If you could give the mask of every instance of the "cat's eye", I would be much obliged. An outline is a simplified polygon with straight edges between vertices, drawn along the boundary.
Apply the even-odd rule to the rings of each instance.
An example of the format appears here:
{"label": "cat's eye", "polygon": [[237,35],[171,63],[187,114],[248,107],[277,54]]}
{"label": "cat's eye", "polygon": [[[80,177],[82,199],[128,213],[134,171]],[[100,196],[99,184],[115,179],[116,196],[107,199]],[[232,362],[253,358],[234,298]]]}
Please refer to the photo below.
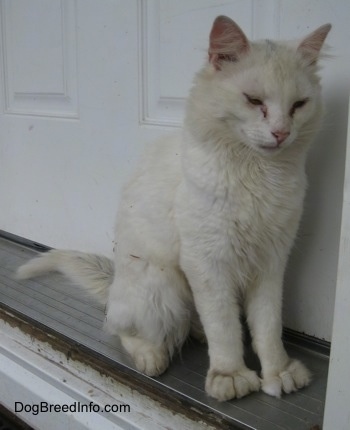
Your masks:
{"label": "cat's eye", "polygon": [[262,106],[264,104],[263,101],[257,98],[252,97],[245,93],[244,94],[244,95],[249,103],[255,106]]}
{"label": "cat's eye", "polygon": [[308,99],[304,99],[302,100],[296,101],[293,105],[290,111],[290,114],[292,117],[296,110],[301,108],[307,103]]}

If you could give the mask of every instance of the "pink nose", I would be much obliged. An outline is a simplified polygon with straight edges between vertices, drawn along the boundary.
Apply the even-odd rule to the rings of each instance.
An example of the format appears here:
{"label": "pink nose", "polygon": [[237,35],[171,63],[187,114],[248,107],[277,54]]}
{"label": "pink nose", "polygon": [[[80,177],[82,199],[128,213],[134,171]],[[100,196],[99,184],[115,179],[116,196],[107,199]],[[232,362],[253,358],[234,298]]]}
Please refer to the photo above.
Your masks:
{"label": "pink nose", "polygon": [[275,138],[277,142],[277,145],[279,145],[284,141],[285,141],[290,134],[290,132],[289,131],[277,130],[271,133]]}

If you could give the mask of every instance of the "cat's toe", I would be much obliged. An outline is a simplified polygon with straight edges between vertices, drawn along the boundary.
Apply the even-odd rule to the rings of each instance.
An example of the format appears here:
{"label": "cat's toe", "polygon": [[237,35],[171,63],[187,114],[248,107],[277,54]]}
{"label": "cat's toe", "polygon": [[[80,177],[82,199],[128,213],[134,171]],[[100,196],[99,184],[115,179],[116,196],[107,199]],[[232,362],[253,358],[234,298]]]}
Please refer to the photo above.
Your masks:
{"label": "cat's toe", "polygon": [[246,368],[232,373],[222,372],[215,370],[209,370],[206,382],[206,391],[210,396],[215,398],[220,401],[225,401],[230,399],[243,397],[254,391],[258,391],[260,387],[260,381],[256,373]]}
{"label": "cat's toe", "polygon": [[300,361],[296,360],[291,360],[287,367],[276,375],[265,378],[262,381],[262,390],[266,393],[272,396],[276,397],[280,397],[283,392],[288,394],[297,390],[305,386],[309,385],[311,379],[311,375],[309,371]]}
{"label": "cat's toe", "polygon": [[133,357],[135,364],[136,368],[141,372],[148,376],[154,377],[158,376],[163,373],[167,368],[169,364],[169,358],[167,354],[157,351],[151,350],[146,351],[140,351],[134,354]]}
{"label": "cat's toe", "polygon": [[295,384],[296,389],[299,389],[310,384],[311,380],[311,372],[298,360],[292,360],[287,369],[287,372],[291,374],[292,377]]}
{"label": "cat's toe", "polygon": [[166,370],[169,364],[169,356],[167,348],[165,344],[157,345],[150,341],[141,337],[126,335],[121,335],[120,338],[123,346],[132,358],[138,371],[152,377],[158,376]]}

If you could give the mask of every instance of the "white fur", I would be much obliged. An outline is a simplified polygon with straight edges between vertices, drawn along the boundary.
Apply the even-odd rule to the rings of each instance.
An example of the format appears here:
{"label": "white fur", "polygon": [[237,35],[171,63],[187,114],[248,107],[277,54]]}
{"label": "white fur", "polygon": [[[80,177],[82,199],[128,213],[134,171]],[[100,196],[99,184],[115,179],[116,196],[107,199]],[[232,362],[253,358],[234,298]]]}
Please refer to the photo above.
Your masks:
{"label": "white fur", "polygon": [[40,258],[35,258],[28,263],[18,268],[16,275],[16,279],[26,279],[32,277],[36,277],[50,271],[59,271],[68,277],[77,284],[83,284],[84,288],[91,292],[101,304],[106,304],[108,295],[108,289],[113,280],[114,271],[113,262],[104,256],[95,255],[74,251],[52,250],[49,252],[42,254]]}
{"label": "white fur", "polygon": [[[93,290],[107,303],[106,330],[121,336],[122,342],[133,358],[138,369],[154,377],[165,370],[175,349],[181,346],[192,327],[197,336],[202,336],[197,311],[204,329],[209,348],[210,364],[206,385],[208,394],[220,400],[241,397],[259,389],[261,381],[255,373],[245,367],[239,309],[244,308],[254,345],[262,366],[262,390],[277,397],[309,384],[310,374],[302,364],[288,357],[281,340],[282,323],[281,318],[282,286],[285,265],[298,228],[306,186],[304,167],[307,151],[320,119],[320,89],[315,63],[310,64],[300,45],[265,42],[251,43],[247,52],[246,38],[236,61],[221,61],[217,51],[210,56],[211,60],[197,76],[189,98],[185,123],[182,134],[164,138],[147,149],[138,168],[124,189],[117,220],[114,277],[110,266],[105,260],[102,268],[98,269],[96,257],[53,251],[19,269],[22,277],[35,276],[47,270],[59,270]],[[291,134],[276,148],[272,131],[286,128]],[[268,115],[258,106],[250,104],[244,93],[263,99]],[[293,102],[306,98],[308,103],[291,114]],[[324,39],[315,31],[321,42],[313,41],[312,48],[320,49]],[[235,37],[242,31],[231,21],[224,21],[235,28]],[[214,35],[221,31],[216,20]],[[102,296],[108,293],[108,300]]]}

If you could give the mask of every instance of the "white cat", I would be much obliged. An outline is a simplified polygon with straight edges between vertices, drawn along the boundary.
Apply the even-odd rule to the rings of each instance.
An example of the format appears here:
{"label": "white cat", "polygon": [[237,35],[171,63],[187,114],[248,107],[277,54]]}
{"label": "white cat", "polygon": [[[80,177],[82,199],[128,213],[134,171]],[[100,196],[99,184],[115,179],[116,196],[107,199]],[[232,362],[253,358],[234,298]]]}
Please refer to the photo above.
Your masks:
{"label": "white cat", "polygon": [[[215,20],[210,36],[209,61],[198,74],[188,100],[186,119],[181,135],[163,139],[148,148],[138,168],[124,189],[117,220],[115,260],[114,264],[104,257],[69,251],[51,251],[19,268],[18,277],[25,278],[36,276],[51,270],[59,270],[88,289],[107,305],[105,327],[108,332],[118,335],[140,371],[154,377],[165,371],[175,350],[181,346],[191,330],[196,336],[203,336],[202,326],[208,343],[210,363],[205,385],[207,393],[218,400],[242,397],[262,387],[265,392],[276,397],[307,385],[311,376],[303,364],[288,357],[281,340],[281,319],[282,285],[286,262],[298,228],[306,186],[305,165],[306,155],[321,118],[320,86],[317,74],[317,62],[321,48],[331,26],[324,25],[297,43],[285,43],[268,41],[250,42],[235,22],[222,15]],[[255,349],[262,365],[261,379],[244,364],[240,310],[245,313]]]}

